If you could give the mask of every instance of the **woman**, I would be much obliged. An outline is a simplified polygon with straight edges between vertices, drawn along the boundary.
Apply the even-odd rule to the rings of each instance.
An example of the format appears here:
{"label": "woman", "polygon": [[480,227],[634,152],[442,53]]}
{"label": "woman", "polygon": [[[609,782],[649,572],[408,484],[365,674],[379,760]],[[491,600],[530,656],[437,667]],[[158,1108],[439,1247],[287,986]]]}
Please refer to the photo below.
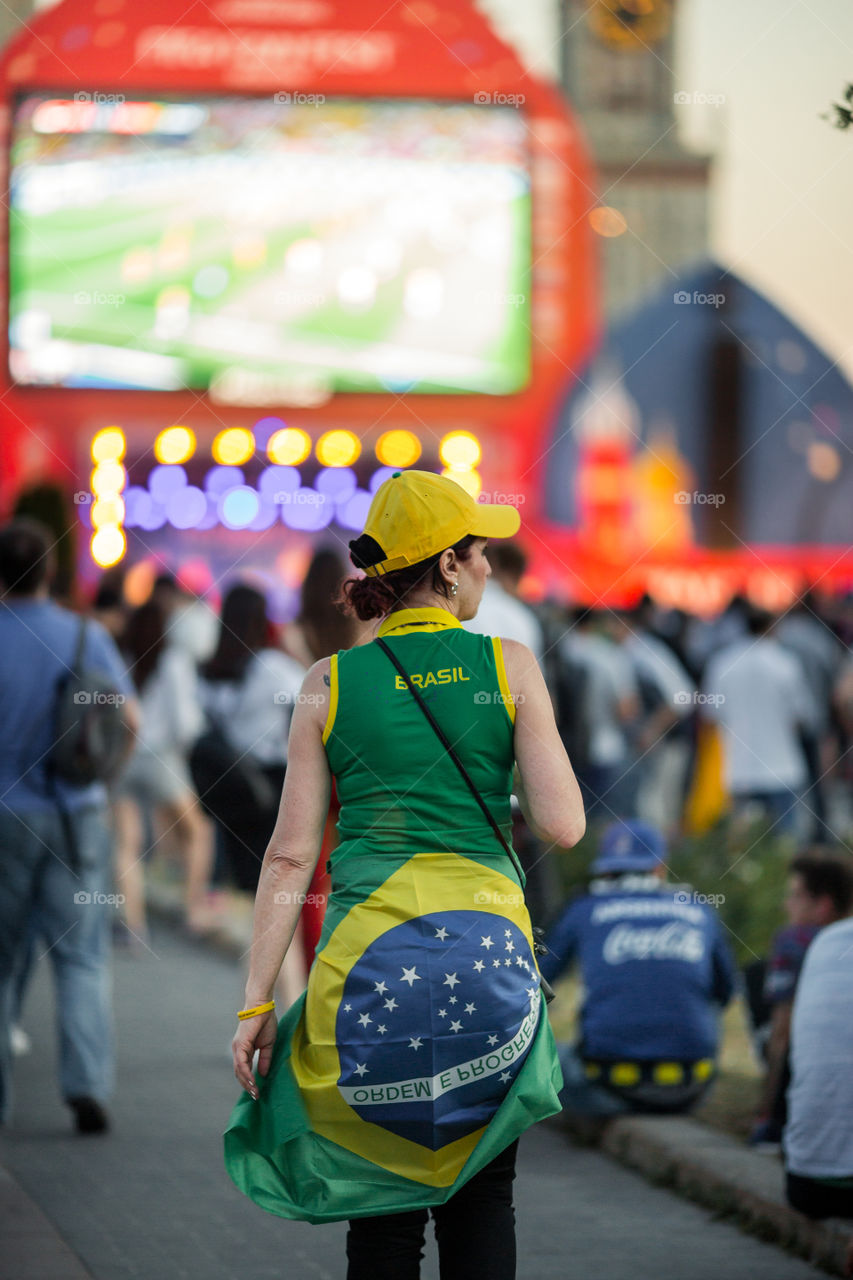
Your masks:
{"label": "woman", "polygon": [[182,650],[167,644],[165,615],[160,605],[151,599],[131,613],[120,644],[140,698],[141,722],[135,751],[115,788],[114,815],[116,830],[116,881],[125,898],[124,917],[128,930],[139,947],[147,944],[143,867],[143,811],[156,811],[165,819],[166,831],[176,838],[186,867],[185,920],[190,933],[204,932],[211,924],[208,894],[212,860],[211,830],[200,808],[188,772],[185,753],[198,734],[202,723],[194,666]]}
{"label": "woman", "polygon": [[255,892],[262,861],[274,825],[286,769],[288,724],[306,669],[271,644],[272,629],[264,595],[246,583],[233,586],[224,597],[217,647],[210,658],[199,667],[201,704],[211,724],[221,729],[241,766],[256,769],[268,784],[269,807],[256,804],[244,812],[232,811],[227,816],[218,814],[214,796],[208,792],[204,800],[214,812],[223,835],[225,853],[236,887]]}
{"label": "woman", "polygon": [[[233,1043],[236,1076],[245,1089],[226,1134],[226,1164],[233,1181],[261,1206],[282,1216],[318,1222],[348,1219],[348,1280],[406,1280],[417,1275],[429,1208],[435,1220],[443,1280],[464,1276],[508,1280],[516,1274],[512,1194],[516,1139],[532,1122],[559,1111],[560,1071],[540,989],[529,922],[515,867],[387,654],[374,641],[313,664],[291,726],[289,767],[278,821],[265,858],[258,891],[246,1002]],[[459,624],[475,615],[487,577],[486,539],[514,535],[520,522],[514,509],[477,504],[453,481],[423,471],[398,472],[377,489],[363,535],[350,544],[353,561],[367,576],[346,582],[344,597],[361,618],[382,617],[378,633],[412,676],[507,837],[513,762],[519,766],[533,831],[549,843],[574,846],[585,827],[579,790],[555,725],[548,692],[532,653],[523,645],[467,632]],[[268,1002],[317,854],[333,776],[341,799],[340,843],[332,858],[333,890],[306,995],[278,1022]],[[251,1072],[254,1051],[259,1051],[257,1081]]]}

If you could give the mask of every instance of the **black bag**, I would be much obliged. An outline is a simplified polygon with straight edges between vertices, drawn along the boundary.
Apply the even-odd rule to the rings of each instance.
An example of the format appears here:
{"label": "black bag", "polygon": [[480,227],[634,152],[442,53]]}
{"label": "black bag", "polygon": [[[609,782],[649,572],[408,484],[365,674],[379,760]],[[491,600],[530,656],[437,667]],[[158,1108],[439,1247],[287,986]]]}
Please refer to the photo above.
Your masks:
{"label": "black bag", "polygon": [[244,820],[256,819],[259,813],[277,807],[279,798],[272,783],[263,770],[251,756],[235,749],[220,726],[210,714],[208,727],[195,742],[188,759],[192,779],[202,807],[213,819],[229,829],[238,828]]}
{"label": "black bag", "polygon": [[81,617],[77,644],[71,671],[58,682],[54,746],[48,761],[48,773],[52,779],[59,779],[73,786],[84,787],[94,782],[111,780],[123,758],[122,748],[126,732],[121,707],[125,700],[111,676],[103,672],[83,668],[87,620]]}
{"label": "black bag", "polygon": [[[514,866],[521,882],[524,878],[524,873],[518,858],[511,846],[507,842],[494,817],[489,810],[479,791],[444,733],[415,687],[399,660],[381,638],[377,638],[375,642],[387,655],[398,671],[469,788]],[[543,930],[534,928],[534,953],[539,954],[547,954],[549,950],[543,940]],[[553,1000],[555,993],[545,978],[540,975],[540,986],[547,1004]]]}

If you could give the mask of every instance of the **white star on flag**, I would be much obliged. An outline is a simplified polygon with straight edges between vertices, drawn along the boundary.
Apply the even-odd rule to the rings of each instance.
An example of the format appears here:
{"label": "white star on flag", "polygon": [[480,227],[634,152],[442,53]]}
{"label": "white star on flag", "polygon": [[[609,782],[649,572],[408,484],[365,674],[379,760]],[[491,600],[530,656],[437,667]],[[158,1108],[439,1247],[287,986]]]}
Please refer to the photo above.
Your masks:
{"label": "white star on flag", "polygon": [[515,951],[514,945],[511,940],[506,942],[505,946],[505,950],[509,952]]}
{"label": "white star on flag", "polygon": [[475,971],[480,972],[484,969],[484,961],[479,960],[475,962],[473,967]]}
{"label": "white star on flag", "polygon": [[508,967],[511,966],[511,962],[510,958],[506,958],[504,961],[504,966]]}
{"label": "white star on flag", "polygon": [[505,933],[505,937],[509,938],[510,936],[511,938],[511,930],[506,928]]}
{"label": "white star on flag", "polygon": [[393,1011],[393,1009],[397,1007],[398,1002],[392,997],[383,1002],[385,1008],[389,1011]]}
{"label": "white star on flag", "polygon": [[361,1025],[366,1028],[372,1021],[371,1017],[367,1013],[363,1013],[363,1014],[359,1016],[358,1020]]}
{"label": "white star on flag", "polygon": [[456,972],[452,974],[446,974],[444,983],[441,985],[446,985],[450,986],[451,990],[461,981],[458,978]]}
{"label": "white star on flag", "polygon": [[482,937],[481,943],[480,945],[485,947],[488,951],[494,944],[490,935],[486,937]]}
{"label": "white star on flag", "polygon": [[369,1069],[367,1068],[366,1064],[357,1064],[355,1068],[355,1072],[357,1075],[362,1076],[367,1073]]}
{"label": "white star on flag", "polygon": [[411,988],[415,980],[421,980],[420,975],[417,975],[415,965],[408,969],[403,965],[403,973],[400,981],[404,981],[408,982]]}
{"label": "white star on flag", "polygon": [[351,1011],[352,1007],[350,1003],[348,1003],[344,1005],[344,1011],[347,1012]]}
{"label": "white star on flag", "polygon": [[443,941],[448,937],[448,932],[443,926],[438,930],[436,932],[435,937]]}
{"label": "white star on flag", "polygon": [[501,962],[499,958],[497,958],[493,960],[493,967],[498,968],[502,967],[501,966]]}
{"label": "white star on flag", "polygon": [[455,996],[451,996],[449,999],[449,1004],[454,1004],[458,1002],[457,998]]}
{"label": "white star on flag", "polygon": [[438,1011],[438,1016],[444,1018],[448,1016],[447,1011],[446,1009],[441,1009],[439,1010]]}
{"label": "white star on flag", "polygon": [[409,1047],[414,1050],[418,1050],[422,1045],[422,1038],[416,1037],[409,1040]]}
{"label": "white star on flag", "polygon": [[501,1074],[500,1079],[503,1084],[509,1081],[511,1077],[509,1072],[506,1071]]}
{"label": "white star on flag", "polygon": [[381,1024],[377,1026],[377,1031],[380,1035],[386,1033],[387,1029],[386,1025]]}
{"label": "white star on flag", "polygon": [[450,1025],[450,1030],[453,1032],[459,1032],[462,1028],[462,1024],[457,1021],[453,1021]]}
{"label": "white star on flag", "polygon": [[468,1003],[465,1007],[466,1013],[471,1014],[476,1011],[476,1006],[472,1003]]}
{"label": "white star on flag", "polygon": [[379,981],[374,984],[375,990],[378,994],[382,995],[388,990],[387,986],[383,981]]}
{"label": "white star on flag", "polygon": [[493,1034],[493,1035],[489,1036],[487,1042],[491,1047],[497,1043],[498,1043],[499,1037]]}

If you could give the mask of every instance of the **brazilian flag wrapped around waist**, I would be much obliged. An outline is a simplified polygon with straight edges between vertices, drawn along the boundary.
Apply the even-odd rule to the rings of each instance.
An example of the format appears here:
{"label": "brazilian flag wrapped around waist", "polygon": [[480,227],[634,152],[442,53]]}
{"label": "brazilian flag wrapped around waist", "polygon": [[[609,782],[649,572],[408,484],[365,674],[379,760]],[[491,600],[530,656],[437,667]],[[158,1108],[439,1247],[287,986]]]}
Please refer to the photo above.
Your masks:
{"label": "brazilian flag wrapped around waist", "polygon": [[236,1185],[262,1208],[281,1216],[317,1223],[441,1204],[533,1123],[560,1110],[557,1093],[563,1082],[540,989],[529,918],[518,881],[506,856],[423,851],[402,860],[377,855],[348,860],[357,874],[333,890],[323,936],[305,994],[281,1020],[269,1075],[260,1081],[258,1102],[243,1094],[233,1111],[225,1137],[226,1168]]}

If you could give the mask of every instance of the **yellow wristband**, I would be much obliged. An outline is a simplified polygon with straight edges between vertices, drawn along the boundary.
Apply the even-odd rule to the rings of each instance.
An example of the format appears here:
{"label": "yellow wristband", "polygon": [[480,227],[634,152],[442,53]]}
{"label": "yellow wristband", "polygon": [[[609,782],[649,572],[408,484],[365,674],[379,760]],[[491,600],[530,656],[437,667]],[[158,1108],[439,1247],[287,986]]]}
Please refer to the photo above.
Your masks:
{"label": "yellow wristband", "polygon": [[273,999],[263,1004],[238,1011],[237,1018],[242,1021],[269,1012],[275,1008],[275,1000]]}

